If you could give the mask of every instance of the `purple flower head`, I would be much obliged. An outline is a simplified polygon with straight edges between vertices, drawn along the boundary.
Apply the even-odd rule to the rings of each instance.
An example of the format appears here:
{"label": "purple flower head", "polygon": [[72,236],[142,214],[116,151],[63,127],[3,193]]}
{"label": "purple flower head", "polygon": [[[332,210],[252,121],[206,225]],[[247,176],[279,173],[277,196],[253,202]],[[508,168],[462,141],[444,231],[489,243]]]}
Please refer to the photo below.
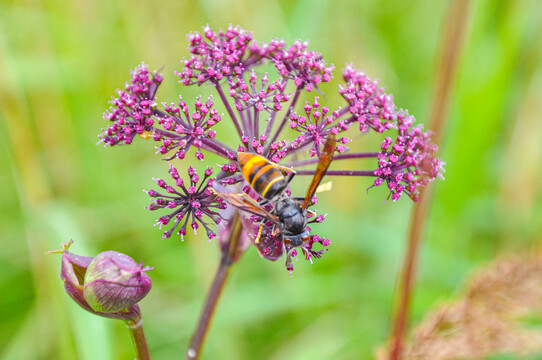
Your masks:
{"label": "purple flower head", "polygon": [[[240,153],[250,153],[265,169],[276,168],[281,174],[273,173],[277,182],[281,176],[295,184],[299,176],[315,176],[326,139],[333,135],[336,139],[327,176],[369,176],[374,187],[386,183],[394,202],[405,193],[416,202],[419,189],[441,174],[443,162],[437,158],[437,147],[430,141],[430,132],[423,132],[421,126],[414,125],[414,118],[396,107],[392,96],[364,73],[349,65],[343,71],[343,81],[337,92],[344,100],[343,105],[329,104],[325,96],[308,98],[303,95],[315,89],[321,93],[320,84],[332,80],[333,65],[327,65],[320,53],[308,49],[307,42],[296,41],[290,45],[280,38],[265,42],[255,42],[251,34],[238,26],[216,32],[207,26],[201,31],[188,35],[190,57],[183,60],[184,67],[179,73],[181,86],[211,84],[216,96],[203,101],[201,96],[193,100],[182,98],[176,104],[156,103],[154,96],[162,76],[152,75],[142,66],[135,71],[133,80],[119,96],[107,118],[115,121],[101,137],[106,144],[130,143],[137,132],[160,143],[156,151],[167,159],[189,160],[185,156],[191,148],[199,161],[208,161],[207,153],[223,158],[218,164],[220,171],[216,176],[215,186],[230,204],[237,201],[225,194],[239,195],[242,188],[250,198],[251,206],[265,206],[270,213],[279,199],[293,198],[287,186],[277,191],[283,192],[267,202],[251,188],[256,183],[240,162]],[[234,211],[224,212],[226,202],[214,194],[210,187],[212,168],[216,163],[209,163],[205,176],[202,180],[187,163],[189,181],[184,182],[170,164],[170,173],[175,183],[170,186],[163,180],[156,180],[163,191],[147,191],[153,200],[149,210],[169,208],[170,213],[159,218],[158,225],[169,225],[163,236],[169,238],[174,231],[184,237],[188,225],[195,231],[202,225],[211,239],[219,233],[222,250],[227,249],[229,226],[218,232],[214,225],[223,220],[231,220],[240,211],[244,230],[240,233],[248,235],[263,257],[273,261],[285,255],[288,269],[292,268],[292,260],[300,251],[307,260],[322,255],[322,250],[312,250],[316,241],[326,248],[330,241],[317,235],[305,236],[292,247],[268,220],[250,214],[237,203]],[[360,131],[366,136],[385,136],[380,147],[370,152],[353,152],[355,142],[362,138]],[[279,73],[266,73],[256,67],[260,65],[274,66]],[[215,126],[223,121],[231,122],[231,132],[226,125]],[[353,161],[349,166],[342,166],[344,160]],[[218,113],[217,107],[224,107],[224,114]],[[309,221],[321,221],[324,217],[319,216]]]}
{"label": "purple flower head", "polygon": [[383,89],[378,87],[378,82],[372,80],[362,72],[349,65],[344,69],[343,76],[347,84],[340,87],[339,92],[348,104],[348,112],[353,115],[349,121],[358,123],[361,132],[365,132],[371,129],[377,132],[382,133],[394,126],[394,122],[396,111],[392,96],[385,93]]}
{"label": "purple flower head", "polygon": [[275,56],[280,57],[280,55],[276,55],[281,52],[285,49],[286,45],[285,41],[282,39],[273,39],[268,42],[262,42],[261,45],[254,41],[250,43],[249,49],[254,58],[257,58],[264,59],[262,58],[273,59]]}
{"label": "purple flower head", "polygon": [[280,51],[275,51],[272,56],[275,66],[282,78],[293,80],[294,84],[299,88],[304,88],[307,92],[311,92],[314,88],[319,89],[319,84],[323,82],[329,82],[333,76],[332,75],[333,65],[327,66],[321,55],[317,52],[307,49],[308,42],[295,41],[291,46]]}
{"label": "purple flower head", "polygon": [[135,135],[139,135],[143,138],[148,138],[153,128],[154,121],[152,117],[156,108],[155,95],[158,87],[162,81],[163,77],[157,72],[149,73],[146,65],[142,63],[132,71],[132,77],[130,81],[126,83],[124,91],[117,90],[118,97],[113,99],[110,103],[112,104],[110,110],[105,112],[104,118],[114,123],[110,125],[99,135],[100,139],[99,143],[102,142],[106,145],[131,144]]}
{"label": "purple flower head", "polygon": [[392,201],[397,201],[404,192],[415,201],[418,201],[419,188],[424,186],[438,176],[442,177],[443,167],[443,162],[434,156],[439,147],[430,142],[431,132],[423,132],[421,125],[413,126],[414,118],[405,112],[399,112],[397,116],[397,123],[398,133],[395,139],[387,136],[381,144],[382,151],[378,154],[379,168],[374,172],[377,177],[372,186],[379,186],[386,182],[391,194]]}
{"label": "purple flower head", "polygon": [[195,32],[188,35],[190,56],[192,57],[183,60],[184,66],[184,70],[180,72],[176,73],[180,78],[180,82],[185,85],[199,84],[200,85],[208,81],[215,83],[219,82],[223,79],[231,76],[240,75],[246,68],[243,62],[247,47],[252,38],[252,33],[246,31],[239,26],[233,27],[230,25],[226,31],[221,30],[217,33],[212,30],[209,26],[203,27],[203,33]]}
{"label": "purple flower head", "polygon": [[[289,127],[301,133],[296,139],[291,142],[290,147],[290,151],[294,149],[311,145],[309,152],[309,157],[320,156],[320,150],[326,139],[330,134],[336,135],[349,129],[349,125],[345,120],[337,121],[339,114],[339,110],[331,112],[329,108],[322,106],[319,102],[319,98],[315,97],[312,104],[307,101],[304,107],[305,115],[303,116],[294,113],[290,117]],[[350,141],[348,137],[343,137],[339,140],[340,144],[337,147],[337,152],[341,153],[349,149],[344,145]]]}
{"label": "purple flower head", "polygon": [[221,199],[213,194],[211,186],[214,180],[211,176],[212,174],[212,168],[207,168],[204,173],[204,177],[201,179],[195,170],[190,165],[187,170],[189,181],[185,184],[177,170],[171,163],[169,172],[172,178],[175,182],[175,186],[171,186],[161,179],[154,179],[157,183],[159,187],[163,189],[165,193],[158,192],[154,190],[150,190],[146,192],[154,201],[146,208],[153,211],[160,209],[168,209],[172,213],[160,217],[155,225],[163,226],[164,225],[169,225],[173,219],[173,224],[170,229],[164,232],[163,238],[169,238],[175,230],[181,236],[181,240],[184,241],[184,236],[187,232],[187,226],[190,226],[196,235],[198,228],[202,225],[206,231],[209,239],[213,239],[217,236],[210,226],[210,222],[206,222],[205,219],[209,219],[218,225],[224,218],[215,210],[226,208],[226,203]]}
{"label": "purple flower head", "polygon": [[286,82],[281,82],[277,81],[270,83],[266,72],[258,86],[256,73],[252,69],[248,83],[238,76],[229,81],[230,89],[229,95],[235,99],[235,108],[240,111],[252,108],[256,111],[260,112],[265,110],[271,115],[273,112],[282,110],[282,103],[289,101],[290,95],[284,93]]}
{"label": "purple flower head", "polygon": [[183,159],[191,146],[197,148],[195,155],[198,160],[204,160],[204,155],[201,150],[203,146],[208,150],[213,151],[213,144],[211,140],[216,137],[216,132],[211,128],[215,125],[222,119],[214,107],[211,95],[206,102],[202,102],[199,96],[194,105],[194,111],[190,112],[189,108],[180,95],[180,101],[176,104],[164,105],[166,113],[159,118],[158,123],[163,130],[159,131],[155,131],[154,140],[162,142],[162,146],[158,147],[158,153],[162,154],[166,154],[173,150],[176,150],[174,154],[165,159],[170,160],[174,158]]}

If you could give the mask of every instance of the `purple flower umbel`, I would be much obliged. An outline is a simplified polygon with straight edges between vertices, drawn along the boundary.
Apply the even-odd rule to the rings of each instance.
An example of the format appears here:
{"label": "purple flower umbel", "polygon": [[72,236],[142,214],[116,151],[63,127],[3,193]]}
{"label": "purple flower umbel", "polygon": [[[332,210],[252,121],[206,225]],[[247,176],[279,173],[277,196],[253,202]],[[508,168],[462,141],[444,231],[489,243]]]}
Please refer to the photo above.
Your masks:
{"label": "purple flower umbel", "polygon": [[102,142],[106,145],[131,144],[136,134],[146,139],[153,128],[154,122],[153,115],[156,107],[155,96],[158,87],[164,78],[157,72],[150,74],[145,64],[141,64],[133,71],[131,80],[126,85],[124,91],[117,90],[118,97],[111,101],[112,106],[109,111],[105,111],[104,118],[113,122],[100,136]]}
{"label": "purple flower umbel", "polygon": [[165,190],[166,194],[152,190],[147,191],[148,195],[155,200],[146,208],[150,210],[170,209],[171,213],[160,217],[156,225],[169,225],[173,219],[173,224],[170,229],[164,232],[163,238],[169,238],[175,230],[181,237],[183,241],[188,223],[195,233],[201,224],[205,229],[210,240],[217,236],[204,219],[208,218],[213,222],[217,224],[221,223],[222,217],[216,210],[221,209],[225,209],[226,205],[222,200],[214,195],[210,188],[215,178],[210,178],[213,172],[210,168],[205,169],[204,177],[201,181],[196,171],[190,165],[188,169],[189,183],[185,186],[184,182],[179,175],[177,170],[170,164],[170,175],[175,182],[175,186],[171,186],[161,179],[155,179],[159,187]]}
{"label": "purple flower umbel", "polygon": [[[131,80],[112,102],[112,109],[104,117],[113,123],[99,136],[105,145],[131,144],[136,136],[157,141],[156,152],[163,155],[166,160],[187,161],[186,155],[192,151],[198,161],[206,160],[205,153],[212,153],[225,159],[215,180],[211,175],[215,164],[207,164],[204,178],[200,179],[193,167],[185,165],[190,181],[185,184],[176,170],[177,163],[170,165],[170,172],[175,184],[170,186],[163,179],[156,180],[162,191],[148,190],[153,202],[147,209],[154,210],[169,209],[169,214],[161,216],[157,224],[170,226],[163,237],[170,237],[175,231],[183,239],[188,225],[195,231],[202,225],[210,239],[215,237],[214,225],[231,217],[222,211],[227,203],[215,195],[211,187],[220,187],[220,193],[244,193],[264,206],[268,212],[273,210],[277,200],[266,202],[247,183],[237,158],[237,152],[255,153],[270,161],[295,170],[297,175],[315,175],[315,169],[305,167],[317,164],[327,138],[333,136],[337,139],[333,157],[333,169],[327,172],[327,176],[373,176],[372,187],[386,183],[391,199],[396,202],[404,193],[416,202],[420,188],[441,175],[443,163],[436,156],[437,147],[431,141],[429,132],[423,132],[421,125],[414,125],[414,118],[405,111],[397,109],[392,96],[364,73],[349,65],[345,67],[338,91],[344,101],[341,106],[322,104],[319,97],[305,95],[315,90],[321,94],[320,84],[332,80],[334,66],[326,63],[321,54],[309,48],[307,42],[296,41],[289,46],[282,40],[256,43],[250,33],[238,26],[215,32],[207,26],[200,32],[188,34],[190,56],[182,60],[182,69],[176,73],[182,86],[207,84],[213,87],[217,96],[204,100],[199,96],[189,105],[181,96],[178,103],[157,105],[154,94],[163,77],[156,72],[150,73],[143,63],[133,71]],[[321,256],[331,241],[313,234],[300,245],[288,246],[274,224],[260,216],[242,212],[244,232],[250,236],[262,257],[273,261],[285,254],[287,269],[293,269],[291,258],[301,252],[307,260]],[[359,134],[382,137],[380,148],[368,153],[351,152],[347,144],[361,138]],[[340,170],[342,160],[375,159],[367,169]],[[233,131],[226,133],[214,126],[225,119],[231,123]],[[255,68],[267,64],[275,68],[275,72],[265,73]],[[323,220],[323,216],[314,216],[308,221],[312,225]],[[214,102],[220,102],[227,114],[220,114]],[[283,198],[292,196],[288,190],[279,196]],[[324,250],[312,250],[317,242]]]}

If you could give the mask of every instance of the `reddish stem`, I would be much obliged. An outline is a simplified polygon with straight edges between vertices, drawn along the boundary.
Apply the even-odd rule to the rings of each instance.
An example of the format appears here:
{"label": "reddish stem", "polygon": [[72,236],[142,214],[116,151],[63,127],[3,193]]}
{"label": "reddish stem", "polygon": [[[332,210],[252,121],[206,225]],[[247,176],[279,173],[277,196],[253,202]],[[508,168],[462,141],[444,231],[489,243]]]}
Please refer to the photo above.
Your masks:
{"label": "reddish stem", "polygon": [[[454,77],[459,63],[459,59],[468,22],[470,6],[470,0],[451,1],[441,42],[442,46],[438,54],[437,79],[435,86],[434,97],[430,114],[429,126],[436,134],[433,140],[438,145],[442,133],[451,98]],[[401,279],[398,298],[398,308],[394,319],[393,332],[393,339],[390,346],[389,360],[396,360],[401,359],[404,335],[408,320],[417,264],[421,238],[431,201],[433,191],[431,186],[424,191],[420,191],[419,202],[414,207],[411,219],[407,251],[406,251],[401,272]]]}
{"label": "reddish stem", "polygon": [[230,221],[231,227],[228,241],[229,245],[228,249],[223,251],[220,263],[218,267],[197,324],[193,334],[191,338],[189,346],[186,353],[185,360],[190,360],[199,359],[201,354],[203,344],[207,333],[210,327],[214,313],[230,271],[231,266],[234,262],[237,252],[242,229],[241,221],[237,212]]}
{"label": "reddish stem", "polygon": [[[325,173],[327,177],[328,176],[377,176],[374,174],[374,170],[329,170]],[[313,175],[315,174],[315,170],[296,170],[296,174],[299,175]]]}
{"label": "reddish stem", "polygon": [[269,143],[270,144],[271,144],[276,141],[282,130],[284,126],[287,122],[290,115],[296,105],[298,100],[301,93],[302,88],[298,87],[291,102],[286,114],[285,115],[282,120],[276,132],[273,137]]}
{"label": "reddish stem", "polygon": [[242,137],[242,131],[236,116],[235,115],[226,96],[225,95],[219,82],[214,82],[215,87],[224,105],[234,124],[238,133],[240,138]]}

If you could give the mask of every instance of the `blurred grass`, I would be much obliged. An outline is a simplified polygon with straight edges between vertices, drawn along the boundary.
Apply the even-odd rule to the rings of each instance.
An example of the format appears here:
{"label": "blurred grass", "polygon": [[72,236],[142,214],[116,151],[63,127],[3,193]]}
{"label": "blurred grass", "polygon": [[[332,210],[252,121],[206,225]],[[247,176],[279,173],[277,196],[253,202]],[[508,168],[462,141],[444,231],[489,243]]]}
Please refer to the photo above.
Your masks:
{"label": "blurred grass", "polygon": [[[0,237],[0,358],[9,359],[82,359],[132,359],[131,341],[121,323],[93,317],[70,303],[59,280],[60,258],[42,254],[72,237],[76,241],[72,250],[87,256],[113,248],[153,266],[153,291],[142,303],[149,345],[154,359],[173,359],[183,354],[216,264],[217,249],[201,239],[159,241],[160,232],[151,226],[156,215],[140,209],[149,202],[140,189],[152,186],[151,178],[166,174],[166,167],[149,150],[153,144],[114,149],[95,146],[97,133],[106,123],[100,118],[112,93],[128,79],[130,69],[144,60],[152,69],[164,65],[165,81],[158,94],[162,101],[174,101],[180,89],[172,73],[186,54],[185,34],[207,23],[216,28],[233,23],[254,31],[255,39],[305,39],[337,66],[336,79],[345,63],[352,62],[383,83],[398,103],[424,123],[432,96],[435,54],[447,4],[424,0],[417,2],[293,1],[240,2],[215,0],[155,3],[140,1],[3,1],[0,5],[0,132],[5,135],[0,148]],[[523,252],[540,246],[542,206],[539,182],[542,174],[542,81],[541,6],[538,1],[476,1],[457,82],[451,114],[440,155],[446,162],[446,181],[438,181],[422,258],[413,316],[416,322],[440,300],[450,297],[474,268],[505,251]],[[293,280],[288,277],[282,263],[263,262],[252,248],[233,270],[206,344],[205,359],[285,359],[370,358],[374,347],[385,342],[389,329],[389,318],[397,268],[402,254],[410,208],[408,200],[382,205],[386,193],[376,188],[366,195],[369,179],[335,179],[333,193],[321,195],[320,204],[329,214],[320,231],[333,240],[331,251],[313,266],[298,262]],[[337,105],[336,82],[325,88],[328,102]],[[183,89],[183,96],[188,100],[207,88]]]}

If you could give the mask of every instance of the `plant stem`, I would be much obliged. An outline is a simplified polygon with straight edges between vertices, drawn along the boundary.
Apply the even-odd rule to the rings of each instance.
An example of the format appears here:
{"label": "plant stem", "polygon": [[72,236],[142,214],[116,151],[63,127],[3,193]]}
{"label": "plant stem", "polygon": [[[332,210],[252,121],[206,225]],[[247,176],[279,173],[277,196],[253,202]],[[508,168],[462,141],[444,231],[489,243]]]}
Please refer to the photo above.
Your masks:
{"label": "plant stem", "polygon": [[240,217],[237,212],[230,221],[231,226],[228,241],[229,247],[222,251],[221,259],[205,302],[197,324],[191,339],[185,358],[187,360],[199,359],[204,341],[209,328],[222,291],[228,277],[232,265],[237,254],[239,241],[241,235],[242,227]]}
{"label": "plant stem", "polygon": [[214,82],[215,87],[222,101],[236,128],[240,138],[241,138],[242,135],[242,131],[238,122],[237,118],[234,113],[226,96],[225,95],[219,82]]}
{"label": "plant stem", "polygon": [[138,360],[150,360],[150,356],[147,344],[142,325],[142,321],[141,319],[134,325],[130,325],[127,323],[126,325],[130,332],[131,337],[135,348],[136,354]]}
{"label": "plant stem", "polygon": [[[379,152],[370,152],[366,153],[361,153],[341,154],[333,156],[333,161],[345,159],[368,158],[373,158],[378,156]],[[290,167],[299,166],[304,166],[318,163],[320,160],[319,156],[311,159],[293,161],[285,164],[284,166]]]}
{"label": "plant stem", "polygon": [[[435,132],[434,143],[439,144],[451,99],[451,95],[454,82],[454,77],[457,69],[469,18],[470,0],[451,1],[441,41],[442,46],[438,54],[437,77],[429,122],[429,127]],[[393,339],[390,346],[389,359],[394,360],[401,359],[403,339],[408,320],[414,284],[421,238],[433,194],[433,187],[429,186],[419,194],[419,202],[414,207],[410,223],[409,238],[401,272],[401,278],[399,287],[398,306],[394,320],[393,331]]]}
{"label": "plant stem", "polygon": [[[326,173],[327,176],[368,176],[375,177],[374,170],[328,170]],[[306,170],[302,169],[304,170],[296,170],[296,174],[299,175],[314,175],[316,170]]]}
{"label": "plant stem", "polygon": [[[271,144],[276,141],[282,130],[285,124],[286,124],[291,113],[294,109],[296,105],[302,90],[302,87],[298,87],[291,102],[289,107],[278,128],[276,132],[269,143],[270,144]],[[267,148],[266,152],[267,154],[268,150]]]}

